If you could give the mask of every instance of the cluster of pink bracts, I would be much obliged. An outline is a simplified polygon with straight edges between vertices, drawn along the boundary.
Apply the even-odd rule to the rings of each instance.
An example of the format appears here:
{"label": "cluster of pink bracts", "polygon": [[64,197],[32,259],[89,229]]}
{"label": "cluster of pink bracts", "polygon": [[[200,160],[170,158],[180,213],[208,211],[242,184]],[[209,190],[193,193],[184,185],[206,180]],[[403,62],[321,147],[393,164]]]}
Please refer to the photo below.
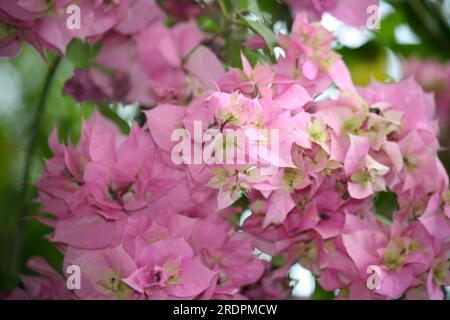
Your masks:
{"label": "cluster of pink bracts", "polygon": [[[91,10],[96,27],[92,34],[82,34],[85,39],[101,38],[104,44],[97,63],[115,71],[111,78],[92,68],[75,74],[66,89],[80,99],[113,99],[157,106],[145,112],[147,121],[144,126],[133,125],[129,135],[123,135],[116,126],[96,113],[83,124],[81,140],[77,146],[59,144],[54,133],[50,142],[55,157],[49,160],[37,184],[42,211],[52,214],[39,219],[55,229],[49,237],[65,254],[63,270],[73,264],[81,269],[81,289],[68,290],[64,279],[39,258],[33,258],[28,265],[41,276],[23,277],[24,289],[16,289],[9,298],[154,299],[280,299],[290,296],[288,269],[297,262],[311,271],[323,289],[336,292],[338,298],[361,299],[444,298],[443,286],[450,284],[449,262],[450,246],[450,197],[447,174],[437,156],[439,127],[435,115],[434,100],[412,78],[393,84],[372,83],[368,88],[355,88],[339,55],[332,51],[333,36],[317,23],[309,23],[305,15],[296,16],[290,35],[279,35],[278,44],[285,52],[274,65],[252,65],[242,56],[243,69],[231,69],[225,73],[221,63],[212,50],[203,44],[207,39],[193,22],[180,22],[170,29],[162,24],[162,14],[152,1],[112,1],[106,9],[95,1],[80,1]],[[250,128],[278,130],[280,154],[276,158],[257,153],[257,164],[174,164],[171,155],[176,143],[170,138],[175,129],[184,128],[193,135],[194,122],[201,122],[202,130],[215,129],[225,138],[228,130],[247,132]],[[391,218],[382,219],[375,213],[374,200],[377,194],[388,190],[396,194],[398,207]],[[63,52],[68,41],[65,36],[45,38],[46,31],[54,30],[46,17],[39,17],[37,33],[33,33],[34,44],[45,42]],[[376,267],[380,285],[375,288],[368,286],[368,267]],[[193,141],[193,148],[203,148],[218,141]],[[249,199],[246,207],[232,205],[243,196]],[[147,6],[152,6],[153,17],[139,15]],[[282,264],[276,265],[260,257],[261,252]],[[245,137],[249,144],[263,143],[251,135]],[[18,1],[31,6],[19,9],[32,11],[34,1]],[[329,96],[330,86],[340,93],[337,98]],[[245,208],[251,215],[238,221]],[[122,10],[127,10],[132,19],[123,19]],[[198,12],[189,7],[176,12]],[[6,2],[1,3],[0,12],[5,11]],[[56,1],[63,8],[67,1]]]}
{"label": "cluster of pink bracts", "polygon": [[405,59],[402,62],[402,67],[405,77],[413,77],[422,88],[427,92],[433,93],[436,103],[436,116],[439,120],[441,133],[444,137],[449,135],[450,131],[450,64],[445,64],[433,59],[423,60],[413,57],[415,58]]}

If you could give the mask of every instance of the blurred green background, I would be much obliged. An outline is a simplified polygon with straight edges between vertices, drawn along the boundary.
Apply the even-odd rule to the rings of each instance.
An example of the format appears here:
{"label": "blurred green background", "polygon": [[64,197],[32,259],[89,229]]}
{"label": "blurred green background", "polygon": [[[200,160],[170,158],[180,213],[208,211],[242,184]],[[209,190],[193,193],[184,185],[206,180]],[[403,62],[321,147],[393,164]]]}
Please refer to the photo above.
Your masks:
{"label": "blurred green background", "polygon": [[[76,141],[79,136],[82,117],[92,112],[93,105],[81,105],[62,93],[63,84],[72,74],[75,65],[66,57],[59,61],[55,56],[47,55],[44,59],[32,48],[25,44],[20,54],[12,59],[0,59],[0,293],[17,285],[19,272],[27,273],[24,266],[27,259],[36,254],[46,258],[59,271],[63,256],[44,238],[51,230],[30,217],[36,215],[40,205],[35,201],[36,191],[33,185],[43,167],[44,159],[52,156],[46,139],[54,128],[58,128],[60,139]],[[351,71],[355,84],[366,85],[373,78],[382,81],[399,81],[402,77],[399,57],[419,56],[425,59],[434,57],[445,63],[450,57],[450,1],[412,0],[391,0],[381,2],[382,21],[380,30],[370,31],[346,27],[327,14],[321,21],[338,37],[337,50],[342,54]],[[275,31],[288,31],[292,21],[286,6],[274,1],[259,0],[250,2],[256,3]],[[240,43],[232,43],[224,50],[230,60],[239,64]],[[450,168],[450,153],[444,150],[439,155]],[[317,288],[313,298],[327,298],[331,295]],[[200,18],[199,23],[207,29],[212,22]],[[443,134],[442,139],[443,145],[449,146],[447,135]]]}

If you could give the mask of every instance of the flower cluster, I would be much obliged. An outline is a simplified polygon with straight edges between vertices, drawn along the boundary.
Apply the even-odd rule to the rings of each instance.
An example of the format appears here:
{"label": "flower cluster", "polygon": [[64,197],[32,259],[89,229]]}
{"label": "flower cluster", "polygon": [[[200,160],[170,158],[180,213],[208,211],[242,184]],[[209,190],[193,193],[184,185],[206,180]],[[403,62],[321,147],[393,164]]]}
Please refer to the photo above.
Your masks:
{"label": "flower cluster", "polygon": [[[298,16],[290,36],[281,36],[279,42],[286,53],[275,66],[251,66],[243,56],[243,70],[231,70],[218,86],[223,90],[195,100],[187,108],[179,107],[178,116],[170,119],[172,128],[183,127],[192,131],[192,122],[201,121],[205,130],[214,128],[220,132],[219,139],[199,142],[221,154],[227,154],[230,146],[226,139],[228,129],[249,133],[252,128],[276,130],[279,134],[279,153],[266,152],[271,143],[269,138],[264,139],[246,134],[247,145],[262,144],[267,147],[255,155],[246,154],[246,158],[257,157],[252,165],[227,164],[215,163],[196,166],[191,172],[204,176],[206,170],[212,174],[208,186],[217,189],[218,209],[227,207],[244,195],[249,198],[252,215],[243,222],[243,230],[255,241],[258,249],[273,256],[283,256],[287,263],[297,261],[312,271],[323,288],[330,291],[340,289],[339,297],[360,298],[391,298],[427,296],[431,298],[443,298],[442,285],[449,284],[447,254],[450,228],[448,194],[448,178],[437,156],[439,145],[437,140],[438,128],[432,96],[426,93],[411,79],[395,84],[372,84],[366,88],[354,88],[342,62],[331,49],[332,36],[317,24],[308,24],[304,16]],[[398,207],[390,218],[384,212],[377,212],[374,202],[378,195],[395,193]],[[149,127],[160,148],[168,150],[169,136],[153,127],[149,111]],[[372,291],[367,287],[368,267],[376,267],[381,286]],[[323,98],[332,82],[342,90],[337,99]],[[175,106],[158,106],[158,114],[173,114]],[[193,148],[198,147],[199,141],[192,141]]]}
{"label": "flower cluster", "polygon": [[153,106],[157,103],[175,101],[182,103],[190,99],[191,95],[197,95],[208,89],[214,88],[214,83],[220,79],[224,72],[223,66],[211,49],[202,44],[207,38],[192,21],[178,23],[172,28],[167,28],[161,21],[157,21],[149,27],[135,34],[131,37],[115,33],[109,33],[102,41],[102,48],[95,61],[95,66],[86,70],[82,69],[76,71],[75,76],[66,84],[65,92],[72,95],[79,101],[91,100],[122,101],[132,103],[138,102],[143,105]]}
{"label": "flower cluster", "polygon": [[[208,40],[193,21],[179,22],[172,29],[165,26],[165,14],[154,0],[127,0],[103,2],[86,0],[77,2],[80,28],[69,28],[71,1],[59,0],[54,2],[18,1],[1,2],[0,7],[0,56],[12,56],[18,53],[22,41],[26,41],[32,45],[40,52],[48,50],[64,55],[71,40],[77,38],[93,44],[101,44],[101,49],[90,69],[78,69],[73,78],[66,84],[65,92],[80,100],[139,102],[144,105],[153,105],[158,102],[172,100],[184,101],[192,95],[213,87],[224,72],[223,67],[213,52],[201,43]],[[199,7],[190,1],[183,2],[165,1],[164,8],[178,16],[190,18],[196,15]]]}
{"label": "flower cluster", "polygon": [[[68,266],[75,265],[81,268],[81,289],[69,292],[64,281],[51,281],[48,286],[54,286],[56,298],[72,297],[87,299],[127,298],[131,299],[196,298],[202,299],[235,297],[243,286],[257,282],[264,270],[264,263],[253,256],[252,242],[233,230],[225,215],[213,214],[215,202],[208,201],[212,192],[207,188],[199,189],[196,182],[182,169],[170,166],[155,147],[148,130],[134,126],[128,136],[122,135],[116,126],[97,114],[84,124],[81,143],[76,147],[59,145],[53,136],[52,149],[55,156],[47,162],[46,169],[37,185],[43,210],[52,216],[41,216],[41,221],[53,227],[55,232],[48,238],[62,249],[65,255],[65,271]],[[45,298],[49,288],[43,286],[29,298]]]}
{"label": "flower cluster", "polygon": [[[55,156],[48,161],[37,185],[44,215],[39,219],[55,229],[49,237],[64,253],[64,268],[75,264],[81,268],[81,288],[72,291],[39,260],[31,264],[44,276],[33,287],[33,294],[20,289],[12,294],[18,297],[46,298],[49,286],[58,298],[107,299],[174,299],[285,298],[289,293],[287,282],[289,268],[296,262],[308,268],[324,290],[336,292],[338,298],[360,299],[443,298],[443,286],[450,284],[449,262],[450,246],[450,198],[448,177],[437,155],[439,149],[438,130],[433,95],[424,92],[412,78],[395,84],[373,83],[365,88],[356,88],[341,57],[332,50],[333,36],[317,22],[309,23],[306,15],[297,15],[289,35],[280,35],[277,41],[284,54],[273,64],[252,64],[242,55],[242,69],[232,68],[226,73],[212,51],[200,43],[205,39],[193,22],[180,22],[170,29],[154,17],[152,26],[128,38],[119,33],[117,21],[104,39],[103,50],[97,59],[117,70],[117,58],[130,64],[119,64],[130,86],[125,88],[123,78],[103,79],[97,69],[82,70],[66,88],[74,94],[101,93],[118,100],[132,100],[159,105],[144,112],[146,120],[143,126],[133,125],[127,136],[97,113],[83,124],[81,140],[76,146],[59,144],[54,133],[49,143]],[[206,151],[208,161],[191,162],[190,154]],[[380,207],[377,203],[387,198],[395,203],[395,208]],[[173,136],[180,128],[184,134],[181,144]],[[121,2],[113,2],[113,14],[120,12]],[[236,132],[244,143],[234,140]]]}
{"label": "flower cluster", "polygon": [[405,77],[413,77],[421,86],[425,91],[434,93],[434,95],[436,102],[436,113],[441,125],[441,129],[444,130],[444,135],[450,126],[450,91],[448,90],[450,87],[450,64],[444,64],[434,60],[423,60],[416,58],[412,58],[410,59],[406,59],[402,61],[402,66]]}
{"label": "flower cluster", "polygon": [[[51,50],[64,54],[71,39],[77,38],[95,41],[109,32],[117,32],[124,35],[128,35],[141,30],[151,23],[162,19],[161,14],[154,1],[141,0],[99,1],[92,1],[84,0],[75,2],[80,24],[69,28],[68,24],[71,16],[75,11],[71,10],[72,1],[63,0],[49,1],[3,1],[0,5],[1,23],[0,55],[14,56],[20,49],[21,42],[26,41],[33,45],[38,51]],[[141,14],[146,11],[152,14]]]}

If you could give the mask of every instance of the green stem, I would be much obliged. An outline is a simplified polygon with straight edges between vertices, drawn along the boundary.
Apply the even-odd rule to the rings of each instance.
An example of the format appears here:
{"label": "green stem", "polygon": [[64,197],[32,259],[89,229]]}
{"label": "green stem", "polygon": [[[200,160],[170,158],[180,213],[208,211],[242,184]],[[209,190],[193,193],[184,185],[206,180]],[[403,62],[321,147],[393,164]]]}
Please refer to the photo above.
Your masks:
{"label": "green stem", "polygon": [[[31,127],[31,137],[29,141],[26,154],[24,171],[22,183],[22,199],[24,202],[24,207],[26,208],[29,180],[34,151],[36,146],[36,142],[38,137],[38,134],[50,91],[59,65],[61,60],[58,56],[53,63],[51,62],[45,78],[41,96],[40,96],[33,121]],[[27,210],[22,210],[21,215],[22,218],[27,215]]]}
{"label": "green stem", "polygon": [[224,2],[222,1],[224,0],[218,0],[218,3],[222,13],[227,20],[228,18],[228,11]]}
{"label": "green stem", "polygon": [[16,236],[16,240],[14,244],[13,256],[11,268],[12,272],[16,272],[19,264],[19,260],[21,256],[26,224],[27,220],[26,219],[29,213],[28,193],[29,189],[29,182],[34,153],[40,127],[49,95],[59,66],[62,58],[57,57],[54,61],[49,63],[49,67],[44,81],[44,85],[36,109],[34,117],[31,124],[31,136],[28,143],[25,155],[25,161],[22,182],[22,188],[20,196],[21,206],[19,214]]}

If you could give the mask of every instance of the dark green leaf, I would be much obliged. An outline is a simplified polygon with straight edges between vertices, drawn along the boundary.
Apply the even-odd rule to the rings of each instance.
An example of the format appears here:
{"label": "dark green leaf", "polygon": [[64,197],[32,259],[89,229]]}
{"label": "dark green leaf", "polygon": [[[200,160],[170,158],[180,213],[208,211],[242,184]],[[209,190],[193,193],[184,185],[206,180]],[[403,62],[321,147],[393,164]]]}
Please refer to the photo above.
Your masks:
{"label": "dark green leaf", "polygon": [[124,134],[129,134],[130,130],[130,129],[129,125],[112,110],[108,105],[104,104],[99,104],[98,109],[102,115],[114,122],[120,129]]}
{"label": "dark green leaf", "polygon": [[392,215],[395,211],[399,210],[399,206],[397,200],[397,196],[394,192],[390,191],[386,191],[384,192],[380,192],[375,196],[374,201],[375,212],[378,218],[384,222],[392,222]]}
{"label": "dark green leaf", "polygon": [[315,285],[315,290],[313,294],[310,298],[313,300],[331,300],[335,297],[334,292],[324,290],[316,280]]}

